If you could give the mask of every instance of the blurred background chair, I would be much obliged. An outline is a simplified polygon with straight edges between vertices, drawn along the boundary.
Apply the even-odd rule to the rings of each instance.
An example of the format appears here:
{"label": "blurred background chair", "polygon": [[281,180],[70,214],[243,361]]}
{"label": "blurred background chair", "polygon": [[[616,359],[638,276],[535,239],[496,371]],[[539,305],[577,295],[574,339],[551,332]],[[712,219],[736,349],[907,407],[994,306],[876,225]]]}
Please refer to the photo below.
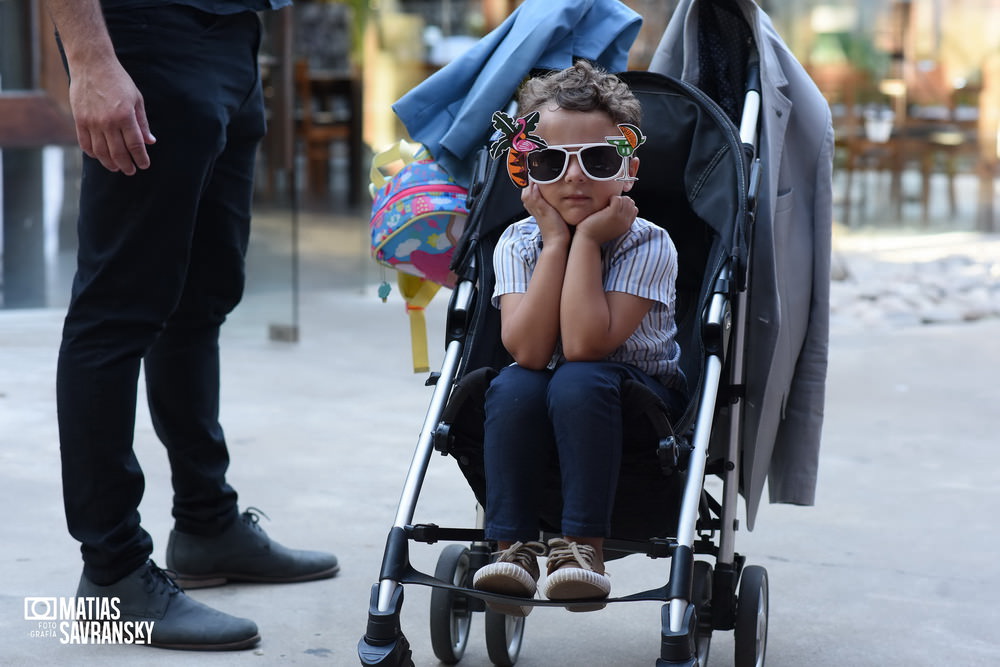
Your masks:
{"label": "blurred background chair", "polygon": [[347,146],[347,163],[348,201],[352,206],[358,204],[363,187],[362,92],[361,78],[354,72],[312,68],[307,59],[298,59],[293,66],[296,96],[296,134],[305,155],[305,183],[309,193],[318,196],[325,196],[331,188],[331,168],[334,144],[340,142]]}
{"label": "blurred background chair", "polygon": [[[345,200],[352,209],[360,204],[366,185],[365,145],[363,139],[363,79],[357,56],[352,49],[352,9],[344,3],[315,0],[302,0],[291,7],[266,14],[264,39],[260,59],[261,72],[268,123],[268,133],[261,145],[260,176],[256,191],[267,200],[282,190],[293,191],[292,181],[297,180],[313,203],[329,201],[332,195]],[[302,180],[293,177],[299,171],[304,171]]]}
{"label": "blurred background chair", "polygon": [[[854,212],[863,216],[868,207],[870,178],[855,178],[892,170],[897,163],[896,145],[891,141],[892,117],[887,115],[889,126],[885,132],[874,131],[870,119],[866,119],[867,103],[876,87],[870,74],[845,62],[831,65],[810,66],[808,70],[811,77],[823,93],[830,105],[835,135],[836,166],[845,175],[841,193],[842,210],[840,219],[846,227],[856,223]],[[856,179],[860,188],[856,191]]]}
{"label": "blurred background chair", "polygon": [[331,190],[331,166],[335,163],[333,148],[338,143],[346,147],[347,199],[352,206],[359,204],[364,185],[362,77],[359,66],[352,61],[352,11],[348,5],[336,2],[300,2],[295,4],[294,80],[296,137],[305,155],[305,185],[309,194],[320,197],[326,196]]}

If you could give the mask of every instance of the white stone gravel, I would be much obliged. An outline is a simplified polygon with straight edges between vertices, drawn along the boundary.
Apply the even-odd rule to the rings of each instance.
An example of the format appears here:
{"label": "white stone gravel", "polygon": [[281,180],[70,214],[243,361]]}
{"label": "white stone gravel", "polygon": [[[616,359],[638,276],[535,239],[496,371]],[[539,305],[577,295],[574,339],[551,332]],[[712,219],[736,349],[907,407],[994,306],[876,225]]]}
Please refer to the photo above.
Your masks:
{"label": "white stone gravel", "polygon": [[846,232],[839,230],[835,234],[831,294],[831,325],[844,327],[885,328],[967,322],[1000,317],[1000,236],[962,232],[932,234],[872,232]]}

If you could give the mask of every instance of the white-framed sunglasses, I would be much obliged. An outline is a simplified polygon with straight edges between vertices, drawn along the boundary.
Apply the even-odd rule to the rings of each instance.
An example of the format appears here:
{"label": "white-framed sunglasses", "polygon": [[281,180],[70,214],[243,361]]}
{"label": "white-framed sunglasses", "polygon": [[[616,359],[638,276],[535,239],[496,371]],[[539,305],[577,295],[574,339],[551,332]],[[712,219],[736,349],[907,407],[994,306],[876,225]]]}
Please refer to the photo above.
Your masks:
{"label": "white-framed sunglasses", "polygon": [[620,155],[617,148],[607,143],[576,144],[574,149],[567,148],[571,145],[553,145],[530,152],[527,156],[527,166],[529,178],[538,184],[547,184],[555,182],[562,178],[567,170],[571,154],[575,155],[583,173],[589,178],[596,181],[607,181],[615,179],[621,174],[629,159]]}

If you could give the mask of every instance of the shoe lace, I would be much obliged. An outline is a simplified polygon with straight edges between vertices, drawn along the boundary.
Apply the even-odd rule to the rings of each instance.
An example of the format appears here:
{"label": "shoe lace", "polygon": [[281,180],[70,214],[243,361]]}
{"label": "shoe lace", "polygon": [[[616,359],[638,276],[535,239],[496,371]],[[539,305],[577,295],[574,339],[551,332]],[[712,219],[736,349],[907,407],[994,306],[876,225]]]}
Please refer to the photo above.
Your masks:
{"label": "shoe lace", "polygon": [[523,542],[518,541],[506,549],[495,554],[498,555],[497,562],[510,562],[518,565],[526,569],[530,569],[535,564],[537,557],[546,555],[546,545],[540,542],[535,541]]}
{"label": "shoe lace", "polygon": [[182,590],[175,581],[176,573],[170,570],[165,570],[160,568],[150,559],[147,567],[141,576],[146,592],[151,593],[172,595],[182,592]]}
{"label": "shoe lace", "polygon": [[242,514],[242,516],[247,523],[258,530],[264,530],[259,526],[260,516],[270,520],[270,517],[260,509],[249,505]]}
{"label": "shoe lace", "polygon": [[550,573],[566,565],[575,563],[577,567],[590,571],[594,571],[592,564],[596,556],[596,551],[593,546],[569,541],[554,537],[549,543],[547,568]]}

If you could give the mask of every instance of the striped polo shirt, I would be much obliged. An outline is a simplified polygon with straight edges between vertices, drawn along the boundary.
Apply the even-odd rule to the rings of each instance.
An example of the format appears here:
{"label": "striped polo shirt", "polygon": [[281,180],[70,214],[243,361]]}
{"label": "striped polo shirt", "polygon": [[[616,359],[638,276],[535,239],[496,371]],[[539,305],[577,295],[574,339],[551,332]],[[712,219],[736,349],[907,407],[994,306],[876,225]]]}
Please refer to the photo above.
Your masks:
{"label": "striped polo shirt", "polygon": [[[654,301],[653,305],[634,332],[607,360],[631,364],[667,385],[682,389],[684,384],[679,368],[680,348],[675,339],[677,329],[675,321],[675,284],[677,273],[677,251],[666,230],[642,218],[636,218],[628,232],[602,246],[602,271],[605,292],[623,292]],[[499,309],[500,297],[507,293],[525,293],[540,252],[542,236],[534,218],[527,218],[508,227],[502,234],[494,251],[495,286],[491,301]],[[561,346],[557,346],[552,364],[564,362]]]}

